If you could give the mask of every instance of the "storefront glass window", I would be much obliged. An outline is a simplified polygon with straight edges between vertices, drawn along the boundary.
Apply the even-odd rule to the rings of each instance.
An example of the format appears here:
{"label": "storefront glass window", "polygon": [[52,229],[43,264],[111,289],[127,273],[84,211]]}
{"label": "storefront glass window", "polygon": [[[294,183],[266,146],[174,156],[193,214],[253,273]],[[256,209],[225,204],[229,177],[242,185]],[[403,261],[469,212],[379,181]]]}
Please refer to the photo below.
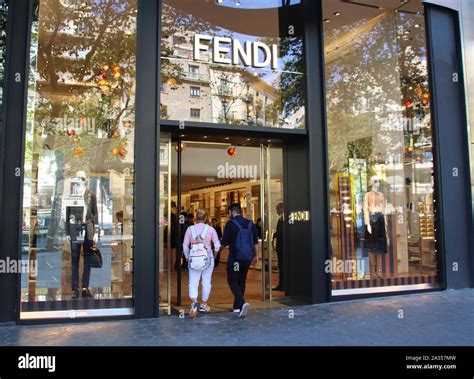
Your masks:
{"label": "storefront glass window", "polygon": [[[133,204],[136,50],[137,0],[78,1],[74,0],[40,0],[34,4],[31,37],[27,122],[24,151],[23,218],[22,259],[29,262],[29,272],[21,275],[21,318],[32,318],[39,311],[57,311],[49,317],[74,317],[102,315],[97,309],[104,309],[111,315],[132,307]],[[98,248],[102,257],[102,267],[94,267],[94,253]]]}
{"label": "storefront glass window", "polygon": [[[474,20],[474,3],[466,0],[460,0],[461,10],[462,32],[463,42],[464,64],[464,73],[466,84],[466,91],[468,110],[469,130],[470,128],[469,136],[471,173],[471,186],[473,196],[474,194],[474,113],[474,70],[473,66],[474,62],[474,26],[471,20]],[[474,202],[473,204],[473,216],[474,214]]]}
{"label": "storefront glass window", "polygon": [[[162,5],[161,70],[161,82],[167,84],[161,87],[161,118],[183,122],[196,121],[211,123],[298,129],[305,128],[303,40],[302,14],[300,1],[263,0],[259,1],[247,0],[237,1],[225,0],[221,2],[198,0],[193,1],[163,0]],[[199,95],[195,95],[194,87],[200,87]],[[201,110],[192,112],[188,109]]]}
{"label": "storefront glass window", "polygon": [[392,7],[393,1],[380,1],[375,8],[366,2],[352,3],[326,0],[324,4],[324,41],[329,158],[332,260],[328,265],[331,270],[333,290],[348,290],[357,292],[372,291],[374,287],[414,285],[429,287],[437,284],[437,255],[435,235],[434,169],[425,29],[422,1],[407,1]]}
{"label": "storefront glass window", "polygon": [[7,31],[8,2],[9,1],[3,1],[5,2],[0,2],[0,132],[3,128],[3,104],[4,100],[3,95],[4,75],[5,71],[6,49]]}

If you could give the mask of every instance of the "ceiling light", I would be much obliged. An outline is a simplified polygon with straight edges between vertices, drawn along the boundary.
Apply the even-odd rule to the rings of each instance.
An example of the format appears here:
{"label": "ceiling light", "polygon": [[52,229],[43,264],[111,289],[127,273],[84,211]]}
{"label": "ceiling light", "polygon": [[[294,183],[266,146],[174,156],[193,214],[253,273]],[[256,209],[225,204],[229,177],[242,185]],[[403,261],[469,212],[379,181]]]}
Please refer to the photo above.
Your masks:
{"label": "ceiling light", "polygon": [[419,24],[415,24],[414,26],[415,28],[419,28],[421,26]]}
{"label": "ceiling light", "polygon": [[207,136],[203,136],[204,140],[205,139],[209,138]]}
{"label": "ceiling light", "polygon": [[334,12],[334,16],[337,16],[341,15],[341,12]]}
{"label": "ceiling light", "polygon": [[325,23],[329,23],[331,20],[332,19],[326,18],[323,20]]}

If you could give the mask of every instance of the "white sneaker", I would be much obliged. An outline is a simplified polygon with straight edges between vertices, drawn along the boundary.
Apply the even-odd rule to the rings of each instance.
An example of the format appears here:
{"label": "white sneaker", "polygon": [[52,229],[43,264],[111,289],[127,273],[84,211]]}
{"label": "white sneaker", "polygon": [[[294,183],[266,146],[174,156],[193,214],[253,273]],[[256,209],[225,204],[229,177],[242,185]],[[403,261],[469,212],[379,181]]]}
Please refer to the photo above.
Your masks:
{"label": "white sneaker", "polygon": [[238,316],[240,318],[242,318],[246,316],[250,307],[250,305],[249,303],[245,303],[242,307],[242,308]]}
{"label": "white sneaker", "polygon": [[204,304],[200,304],[199,311],[200,312],[205,313],[210,312],[210,309],[212,309],[208,306],[210,305]]}

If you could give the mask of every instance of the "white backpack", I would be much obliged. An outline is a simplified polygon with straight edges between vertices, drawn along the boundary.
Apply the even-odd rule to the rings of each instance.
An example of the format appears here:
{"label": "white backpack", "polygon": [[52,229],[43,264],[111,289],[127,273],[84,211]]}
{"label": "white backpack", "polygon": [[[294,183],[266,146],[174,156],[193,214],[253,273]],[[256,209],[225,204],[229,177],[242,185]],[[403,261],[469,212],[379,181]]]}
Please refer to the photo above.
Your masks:
{"label": "white backpack", "polygon": [[203,270],[207,269],[210,265],[210,261],[207,249],[205,243],[205,237],[208,230],[208,225],[205,225],[204,229],[201,235],[197,235],[197,234],[193,224],[190,228],[192,236],[191,247],[189,255],[189,267],[196,270]]}

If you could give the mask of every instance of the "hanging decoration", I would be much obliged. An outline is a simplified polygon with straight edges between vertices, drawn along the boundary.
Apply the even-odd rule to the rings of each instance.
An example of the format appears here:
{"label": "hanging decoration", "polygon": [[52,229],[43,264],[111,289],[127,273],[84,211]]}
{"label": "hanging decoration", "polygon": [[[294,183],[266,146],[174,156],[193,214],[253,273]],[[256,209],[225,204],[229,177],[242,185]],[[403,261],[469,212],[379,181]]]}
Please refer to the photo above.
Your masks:
{"label": "hanging decoration", "polygon": [[181,142],[178,146],[178,144],[175,145],[175,151],[177,152],[181,151],[182,152],[184,151],[186,147],[185,143]]}
{"label": "hanging decoration", "polygon": [[234,146],[230,146],[227,148],[227,152],[230,157],[234,157],[236,154],[236,147]]}
{"label": "hanging decoration", "polygon": [[104,63],[101,71],[96,77],[96,82],[99,89],[103,97],[111,95],[114,91],[118,89],[120,91],[119,94],[121,97],[121,92],[123,89],[123,82],[120,65],[116,64],[111,65]]}

